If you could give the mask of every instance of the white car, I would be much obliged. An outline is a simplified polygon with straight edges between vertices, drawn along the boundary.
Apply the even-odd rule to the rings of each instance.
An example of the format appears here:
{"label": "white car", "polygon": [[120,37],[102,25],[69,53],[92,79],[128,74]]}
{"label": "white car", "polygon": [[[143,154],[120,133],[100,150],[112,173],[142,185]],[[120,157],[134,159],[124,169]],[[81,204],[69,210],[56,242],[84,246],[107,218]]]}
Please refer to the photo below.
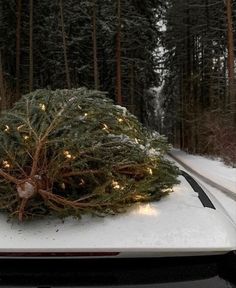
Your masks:
{"label": "white car", "polygon": [[[103,218],[95,217],[84,217],[80,220],[68,219],[64,221],[52,219],[41,220],[20,224],[8,222],[4,215],[0,215],[0,287],[5,283],[11,283],[19,285],[28,279],[32,280],[32,287],[54,287],[70,285],[117,285],[136,284],[134,285],[155,283],[155,287],[161,283],[168,283],[161,287],[171,287],[170,282],[176,285],[172,287],[209,287],[208,284],[215,287],[236,287],[236,286],[224,286],[228,280],[229,285],[235,285],[232,275],[236,274],[236,225],[215,197],[204,189],[186,172],[182,171],[180,178],[181,184],[175,186],[174,191],[157,202],[133,206],[126,213]],[[200,281],[212,278],[212,274],[220,279],[222,286],[217,286],[210,282],[205,286],[192,286]],[[227,266],[227,274],[230,280],[219,278],[219,267],[224,270]],[[194,280],[199,280],[188,286],[177,286],[177,281]],[[126,275],[125,280],[112,283],[112,279],[120,273]],[[89,283],[94,280],[92,275],[98,275],[97,283]],[[65,280],[66,275],[70,275],[72,282]],[[49,286],[37,286],[37,283],[45,284]],[[156,276],[156,283],[150,273]],[[110,280],[106,282],[106,274]],[[65,283],[61,280],[55,281],[63,278]],[[146,278],[144,276],[148,270]]]}

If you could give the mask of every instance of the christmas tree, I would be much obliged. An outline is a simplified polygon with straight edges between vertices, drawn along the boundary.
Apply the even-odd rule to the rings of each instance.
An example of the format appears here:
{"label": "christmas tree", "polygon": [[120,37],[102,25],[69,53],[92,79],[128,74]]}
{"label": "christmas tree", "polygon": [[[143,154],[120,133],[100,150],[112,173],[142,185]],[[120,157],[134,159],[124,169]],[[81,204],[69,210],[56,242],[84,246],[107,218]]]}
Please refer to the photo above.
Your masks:
{"label": "christmas tree", "polygon": [[178,169],[168,161],[163,158],[169,147],[164,138],[156,133],[151,133],[140,124],[136,118],[123,107],[116,105],[101,92],[81,88],[72,90],[59,90],[53,91],[39,90],[24,96],[15,105],[12,109],[1,116],[0,141],[0,210],[8,213],[10,217],[16,217],[20,220],[48,215],[55,215],[61,217],[71,216],[79,217],[83,214],[87,213],[99,215],[115,214],[123,211],[133,203],[158,200],[170,191],[173,185],[177,183]]}

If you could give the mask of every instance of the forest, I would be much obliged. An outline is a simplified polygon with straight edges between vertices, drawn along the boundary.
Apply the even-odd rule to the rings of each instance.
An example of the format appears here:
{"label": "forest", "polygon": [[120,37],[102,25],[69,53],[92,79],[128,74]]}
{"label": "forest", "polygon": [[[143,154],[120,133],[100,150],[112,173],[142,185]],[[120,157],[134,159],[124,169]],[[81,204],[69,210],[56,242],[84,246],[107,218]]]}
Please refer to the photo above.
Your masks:
{"label": "forest", "polygon": [[236,2],[232,0],[174,0],[168,1],[156,0],[36,0],[0,0],[0,111],[8,109],[25,94],[41,88],[56,89],[69,89],[81,87],[103,91],[119,105],[124,106],[147,126],[167,136],[169,141],[176,147],[192,153],[220,156],[229,164],[236,162],[236,92],[235,69],[236,25]]}

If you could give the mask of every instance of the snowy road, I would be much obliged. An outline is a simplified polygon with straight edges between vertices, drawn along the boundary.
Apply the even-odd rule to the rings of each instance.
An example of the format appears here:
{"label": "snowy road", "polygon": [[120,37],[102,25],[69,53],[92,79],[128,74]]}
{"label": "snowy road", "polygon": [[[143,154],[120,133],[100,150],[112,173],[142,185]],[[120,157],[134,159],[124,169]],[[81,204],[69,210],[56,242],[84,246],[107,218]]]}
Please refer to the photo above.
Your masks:
{"label": "snowy road", "polygon": [[[169,160],[174,161],[177,166],[182,170],[187,171],[202,187],[207,189],[221,204],[228,213],[234,223],[236,224],[236,192],[234,188],[236,184],[236,169],[227,167],[221,163],[217,161],[207,159],[203,157],[190,155],[186,153],[179,150],[175,150],[171,153],[175,158],[171,157],[167,157]],[[215,173],[221,176],[217,178],[218,183],[216,183],[216,176],[213,181],[210,177]],[[183,165],[176,161],[177,159],[181,161]],[[211,182],[216,185],[210,185]],[[231,182],[232,186],[229,186]],[[223,189],[218,188],[222,187]]]}
{"label": "snowy road", "polygon": [[232,168],[225,165],[220,161],[206,158],[201,156],[191,155],[177,149],[172,149],[170,155],[176,160],[183,166],[190,171],[201,178],[205,182],[230,195],[231,194],[236,197],[236,168]]}

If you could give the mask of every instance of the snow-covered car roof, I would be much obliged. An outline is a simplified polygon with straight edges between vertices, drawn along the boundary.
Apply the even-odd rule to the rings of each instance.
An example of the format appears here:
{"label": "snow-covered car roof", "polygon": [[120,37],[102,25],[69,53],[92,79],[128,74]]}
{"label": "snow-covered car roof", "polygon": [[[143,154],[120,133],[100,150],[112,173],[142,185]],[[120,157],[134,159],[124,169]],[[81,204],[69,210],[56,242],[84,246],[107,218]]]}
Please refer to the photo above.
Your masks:
{"label": "snow-covered car roof", "polygon": [[68,218],[64,221],[57,219],[38,220],[21,224],[8,222],[4,215],[0,215],[0,257],[19,255],[26,253],[43,253],[38,255],[48,255],[48,253],[59,253],[57,255],[73,255],[77,256],[96,255],[106,255],[124,257],[153,256],[198,255],[208,255],[228,252],[236,249],[236,226],[215,198],[207,191],[202,192],[206,195],[201,199],[200,194],[193,190],[192,184],[183,175],[179,177],[181,184],[175,186],[173,192],[159,201],[135,206],[125,213],[113,216],[103,217],[91,217],[85,216],[80,220]]}

